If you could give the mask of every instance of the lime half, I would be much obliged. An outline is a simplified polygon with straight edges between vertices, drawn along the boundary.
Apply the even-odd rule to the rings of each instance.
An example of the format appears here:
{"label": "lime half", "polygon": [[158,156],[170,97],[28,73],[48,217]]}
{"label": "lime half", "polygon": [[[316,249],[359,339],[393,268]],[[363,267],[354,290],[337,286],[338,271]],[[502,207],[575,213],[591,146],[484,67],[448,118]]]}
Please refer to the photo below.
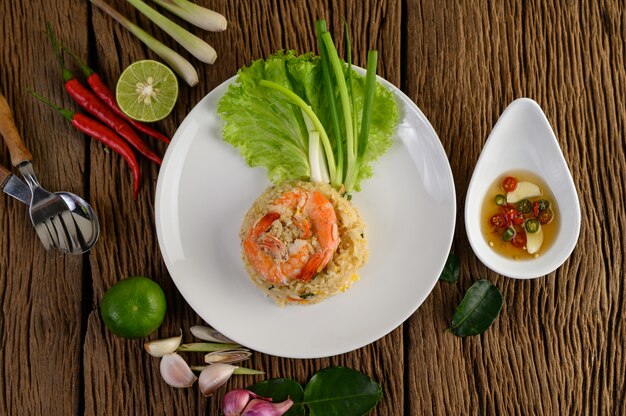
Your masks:
{"label": "lime half", "polygon": [[110,330],[117,335],[127,338],[138,338],[147,336],[159,328],[164,318],[166,310],[166,301],[164,293],[160,286],[152,280],[145,277],[130,277],[120,281],[108,289],[102,299],[100,310],[103,321]]}
{"label": "lime half", "polygon": [[178,96],[178,81],[171,69],[162,63],[152,60],[142,60],[133,63],[124,70],[119,79],[116,88],[116,100],[121,110],[132,119],[144,122],[153,122],[163,119],[172,111]]}

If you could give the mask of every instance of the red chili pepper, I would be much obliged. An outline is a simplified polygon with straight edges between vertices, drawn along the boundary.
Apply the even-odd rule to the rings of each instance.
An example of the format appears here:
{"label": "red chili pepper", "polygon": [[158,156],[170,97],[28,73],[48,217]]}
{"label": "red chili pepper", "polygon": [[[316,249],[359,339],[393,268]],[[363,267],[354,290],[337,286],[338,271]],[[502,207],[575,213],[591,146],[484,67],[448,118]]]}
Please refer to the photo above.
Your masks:
{"label": "red chili pepper", "polygon": [[148,135],[169,144],[171,139],[144,123],[134,120],[126,115],[118,106],[114,94],[95,71],[89,67],[83,62],[70,50],[61,45],[61,48],[65,50],[74,60],[78,64],[85,76],[87,81],[94,93],[116,113],[138,130]]}
{"label": "red chili pepper", "polygon": [[136,200],[138,195],[140,183],[140,169],[134,154],[129,145],[112,130],[96,121],[82,114],[74,112],[70,110],[64,109],[54,104],[44,97],[32,91],[28,91],[40,101],[51,107],[60,113],[76,127],[80,131],[87,134],[97,140],[101,142],[122,156],[129,165],[133,174],[134,184],[134,199]]}
{"label": "red chili pepper", "polygon": [[539,210],[539,205],[538,201],[534,201],[532,205],[532,214],[534,218],[538,217],[540,211]]}
{"label": "red chili pepper", "polygon": [[49,35],[53,44],[56,55],[62,70],[64,85],[65,89],[69,94],[80,106],[93,115],[124,138],[143,155],[154,162],[160,165],[162,161],[142,140],[127,122],[120,117],[94,94],[73,77],[72,73],[65,67],[60,53],[59,46],[49,26]]}

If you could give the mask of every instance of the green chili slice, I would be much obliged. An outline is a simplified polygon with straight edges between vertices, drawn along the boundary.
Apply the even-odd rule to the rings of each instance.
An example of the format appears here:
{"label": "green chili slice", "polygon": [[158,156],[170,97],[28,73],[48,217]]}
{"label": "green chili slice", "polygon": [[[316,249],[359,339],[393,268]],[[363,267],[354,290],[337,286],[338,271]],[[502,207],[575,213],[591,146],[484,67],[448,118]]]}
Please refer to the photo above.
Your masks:
{"label": "green chili slice", "polygon": [[515,235],[515,229],[512,227],[508,227],[505,231],[502,236],[502,240],[509,242],[512,240]]}
{"label": "green chili slice", "polygon": [[543,211],[548,209],[549,207],[550,209],[550,203],[548,200],[542,199],[538,201],[538,203],[539,211]]}
{"label": "green chili slice", "polygon": [[528,233],[535,233],[539,231],[540,227],[540,223],[538,220],[534,219],[528,219],[525,224],[525,228]]}
{"label": "green chili slice", "polygon": [[505,205],[506,201],[506,197],[504,195],[500,194],[499,194],[495,196],[495,202],[498,206],[502,206]]}
{"label": "green chili slice", "polygon": [[532,209],[532,205],[531,201],[527,199],[522,199],[518,204],[518,211],[527,214],[525,213],[530,213],[531,209]]}

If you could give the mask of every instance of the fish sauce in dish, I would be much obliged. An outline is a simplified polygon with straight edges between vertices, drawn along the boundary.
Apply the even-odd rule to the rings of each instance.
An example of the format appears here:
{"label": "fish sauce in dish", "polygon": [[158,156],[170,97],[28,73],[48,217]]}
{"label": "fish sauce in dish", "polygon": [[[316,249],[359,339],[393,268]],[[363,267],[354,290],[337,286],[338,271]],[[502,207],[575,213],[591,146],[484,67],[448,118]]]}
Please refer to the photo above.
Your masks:
{"label": "fish sauce in dish", "polygon": [[481,226],[484,237],[491,248],[500,255],[515,260],[528,260],[536,258],[549,249],[556,239],[561,224],[556,199],[543,179],[532,172],[520,170],[507,172],[496,179],[488,189],[482,204],[481,213]]}

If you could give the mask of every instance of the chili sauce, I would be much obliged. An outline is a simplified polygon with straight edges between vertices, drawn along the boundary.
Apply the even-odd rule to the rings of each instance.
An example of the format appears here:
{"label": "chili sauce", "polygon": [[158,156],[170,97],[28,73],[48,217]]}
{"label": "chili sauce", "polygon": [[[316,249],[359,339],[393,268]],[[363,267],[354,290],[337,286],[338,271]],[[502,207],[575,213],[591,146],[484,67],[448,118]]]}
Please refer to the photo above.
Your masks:
{"label": "chili sauce", "polygon": [[548,187],[544,180],[537,175],[528,171],[517,170],[506,173],[496,179],[488,189],[481,210],[481,226],[483,234],[488,244],[500,255],[517,260],[527,260],[535,258],[548,250],[555,240],[560,226],[559,213],[555,197]]}

